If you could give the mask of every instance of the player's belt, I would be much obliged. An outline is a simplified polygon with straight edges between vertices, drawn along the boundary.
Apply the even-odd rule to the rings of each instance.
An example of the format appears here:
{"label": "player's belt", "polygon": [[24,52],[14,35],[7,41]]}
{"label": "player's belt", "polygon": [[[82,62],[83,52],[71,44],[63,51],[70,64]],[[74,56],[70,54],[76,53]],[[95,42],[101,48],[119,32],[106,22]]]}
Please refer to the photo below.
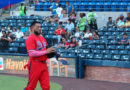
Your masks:
{"label": "player's belt", "polygon": [[44,59],[43,61],[37,60],[33,60],[39,62],[46,63],[46,61]]}

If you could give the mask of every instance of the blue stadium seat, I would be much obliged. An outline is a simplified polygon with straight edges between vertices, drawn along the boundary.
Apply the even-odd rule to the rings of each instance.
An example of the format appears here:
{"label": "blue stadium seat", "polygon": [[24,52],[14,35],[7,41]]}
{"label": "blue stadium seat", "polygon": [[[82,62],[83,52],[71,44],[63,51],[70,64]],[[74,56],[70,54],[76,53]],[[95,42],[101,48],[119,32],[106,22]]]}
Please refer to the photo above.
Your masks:
{"label": "blue stadium seat", "polygon": [[119,54],[128,54],[128,51],[126,50],[121,50],[120,49]]}
{"label": "blue stadium seat", "polygon": [[130,50],[130,45],[128,45],[126,46],[125,47],[126,50]]}
{"label": "blue stadium seat", "polygon": [[115,49],[115,45],[109,45],[108,44],[107,49]]}
{"label": "blue stadium seat", "polygon": [[120,55],[113,55],[112,58],[114,60],[120,60],[120,58],[121,60]]}
{"label": "blue stadium seat", "polygon": [[116,31],[124,31],[124,29],[122,28],[117,28]]}
{"label": "blue stadium seat", "polygon": [[83,50],[83,53],[87,54],[91,52],[90,51],[88,48],[87,50]]}
{"label": "blue stadium seat", "polygon": [[25,43],[21,43],[19,48],[19,52],[22,53],[27,53],[27,52],[26,48]]}
{"label": "blue stadium seat", "polygon": [[92,53],[100,53],[102,51],[98,50],[94,49],[93,51],[92,49]]}
{"label": "blue stadium seat", "polygon": [[110,50],[110,54],[118,54],[119,53],[118,50]]}
{"label": "blue stadium seat", "polygon": [[79,54],[78,56],[82,58],[85,58],[86,55],[84,54]]}
{"label": "blue stadium seat", "polygon": [[93,59],[93,56],[95,55],[91,54],[87,54],[85,58],[89,59]]}
{"label": "blue stadium seat", "polygon": [[86,44],[90,43],[90,40],[82,40],[84,41],[81,43]]}
{"label": "blue stadium seat", "polygon": [[107,50],[101,50],[101,53],[103,54],[107,54],[111,51]]}
{"label": "blue stadium seat", "polygon": [[109,42],[106,40],[102,40],[101,39],[100,44],[107,44]]}
{"label": "blue stadium seat", "polygon": [[102,36],[103,34],[103,32],[98,32],[98,34]]}
{"label": "blue stadium seat", "polygon": [[105,32],[104,35],[111,35],[111,32]]}
{"label": "blue stadium seat", "polygon": [[18,48],[16,47],[9,47],[9,50],[8,51],[12,53],[17,53],[18,52]]}
{"label": "blue stadium seat", "polygon": [[67,57],[69,55],[66,53],[61,53],[61,57]]}
{"label": "blue stadium seat", "polygon": [[54,31],[50,31],[49,30],[48,35],[53,35],[54,33]]}
{"label": "blue stadium seat", "polygon": [[98,40],[93,40],[92,43],[95,44],[99,44],[101,42]]}
{"label": "blue stadium seat", "polygon": [[119,35],[119,32],[112,32],[112,35]]}
{"label": "blue stadium seat", "polygon": [[95,47],[95,45],[88,45],[87,48],[89,48],[94,49]]}
{"label": "blue stadium seat", "polygon": [[126,28],[123,30],[127,32],[128,30],[130,33],[130,28]]}
{"label": "blue stadium seat", "polygon": [[111,55],[107,53],[107,54],[103,56],[103,59],[106,60],[111,60],[112,55],[111,57]]}
{"label": "blue stadium seat", "polygon": [[124,49],[124,45],[116,45],[116,49],[120,49],[118,50]]}
{"label": "blue stadium seat", "polygon": [[17,37],[16,42],[21,43],[25,42],[26,41],[22,38],[18,38]]}
{"label": "blue stadium seat", "polygon": [[70,57],[75,57],[75,54],[71,53],[67,55]]}
{"label": "blue stadium seat", "polygon": [[19,47],[19,43],[13,43],[15,42],[11,43],[8,45],[11,47]]}
{"label": "blue stadium seat", "polygon": [[115,31],[115,28],[108,28],[108,31]]}
{"label": "blue stadium seat", "polygon": [[95,54],[94,57],[95,59],[99,59],[102,60],[103,56],[102,54]]}
{"label": "blue stadium seat", "polygon": [[104,49],[104,45],[98,45],[97,44],[96,49]]}
{"label": "blue stadium seat", "polygon": [[116,43],[116,40],[109,40],[108,44],[110,44],[111,45]]}
{"label": "blue stadium seat", "polygon": [[75,49],[75,53],[82,53],[83,51],[83,49]]}
{"label": "blue stadium seat", "polygon": [[130,61],[130,55],[122,55],[121,58],[121,60],[128,61]]}

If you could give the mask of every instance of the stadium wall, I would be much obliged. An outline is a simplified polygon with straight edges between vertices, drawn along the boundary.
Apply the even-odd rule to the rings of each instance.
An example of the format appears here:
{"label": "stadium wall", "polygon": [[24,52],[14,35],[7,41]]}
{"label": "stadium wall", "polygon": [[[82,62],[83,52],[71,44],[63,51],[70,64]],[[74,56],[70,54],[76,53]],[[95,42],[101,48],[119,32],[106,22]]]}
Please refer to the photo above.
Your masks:
{"label": "stadium wall", "polygon": [[95,66],[85,66],[85,77],[86,79],[95,80],[109,81],[113,82],[117,82],[130,83],[130,69],[129,68],[125,68],[113,67],[107,67],[103,66],[105,67]]}

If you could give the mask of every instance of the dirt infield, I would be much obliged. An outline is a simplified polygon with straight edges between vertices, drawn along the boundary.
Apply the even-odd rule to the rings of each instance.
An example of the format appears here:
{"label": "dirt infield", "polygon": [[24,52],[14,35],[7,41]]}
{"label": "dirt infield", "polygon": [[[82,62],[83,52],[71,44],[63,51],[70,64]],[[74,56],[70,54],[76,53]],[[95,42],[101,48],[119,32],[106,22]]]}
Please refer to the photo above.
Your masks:
{"label": "dirt infield", "polygon": [[[50,79],[53,83],[54,82],[58,83],[63,86],[63,90],[130,90],[130,84],[126,83],[116,83],[112,82],[100,81],[93,80],[81,79],[68,78],[58,77],[50,77]],[[27,77],[26,75],[12,75],[14,76]],[[5,75],[9,75],[11,74],[7,74]]]}

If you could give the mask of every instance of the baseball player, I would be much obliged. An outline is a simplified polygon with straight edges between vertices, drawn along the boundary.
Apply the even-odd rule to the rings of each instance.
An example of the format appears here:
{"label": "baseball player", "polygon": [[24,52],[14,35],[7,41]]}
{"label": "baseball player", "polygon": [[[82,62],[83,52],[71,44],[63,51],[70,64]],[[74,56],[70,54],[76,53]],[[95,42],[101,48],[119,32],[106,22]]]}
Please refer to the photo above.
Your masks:
{"label": "baseball player", "polygon": [[53,53],[56,50],[53,47],[47,48],[48,45],[45,39],[41,34],[41,26],[39,22],[34,21],[31,25],[30,30],[31,28],[31,33],[29,37],[27,38],[26,42],[26,46],[29,58],[28,64],[27,65],[29,73],[29,80],[27,85],[25,89],[26,90],[35,90],[38,80],[40,83],[40,87],[41,85],[42,90],[50,90],[50,86],[49,75],[47,66],[46,62],[47,58],[47,54]]}

